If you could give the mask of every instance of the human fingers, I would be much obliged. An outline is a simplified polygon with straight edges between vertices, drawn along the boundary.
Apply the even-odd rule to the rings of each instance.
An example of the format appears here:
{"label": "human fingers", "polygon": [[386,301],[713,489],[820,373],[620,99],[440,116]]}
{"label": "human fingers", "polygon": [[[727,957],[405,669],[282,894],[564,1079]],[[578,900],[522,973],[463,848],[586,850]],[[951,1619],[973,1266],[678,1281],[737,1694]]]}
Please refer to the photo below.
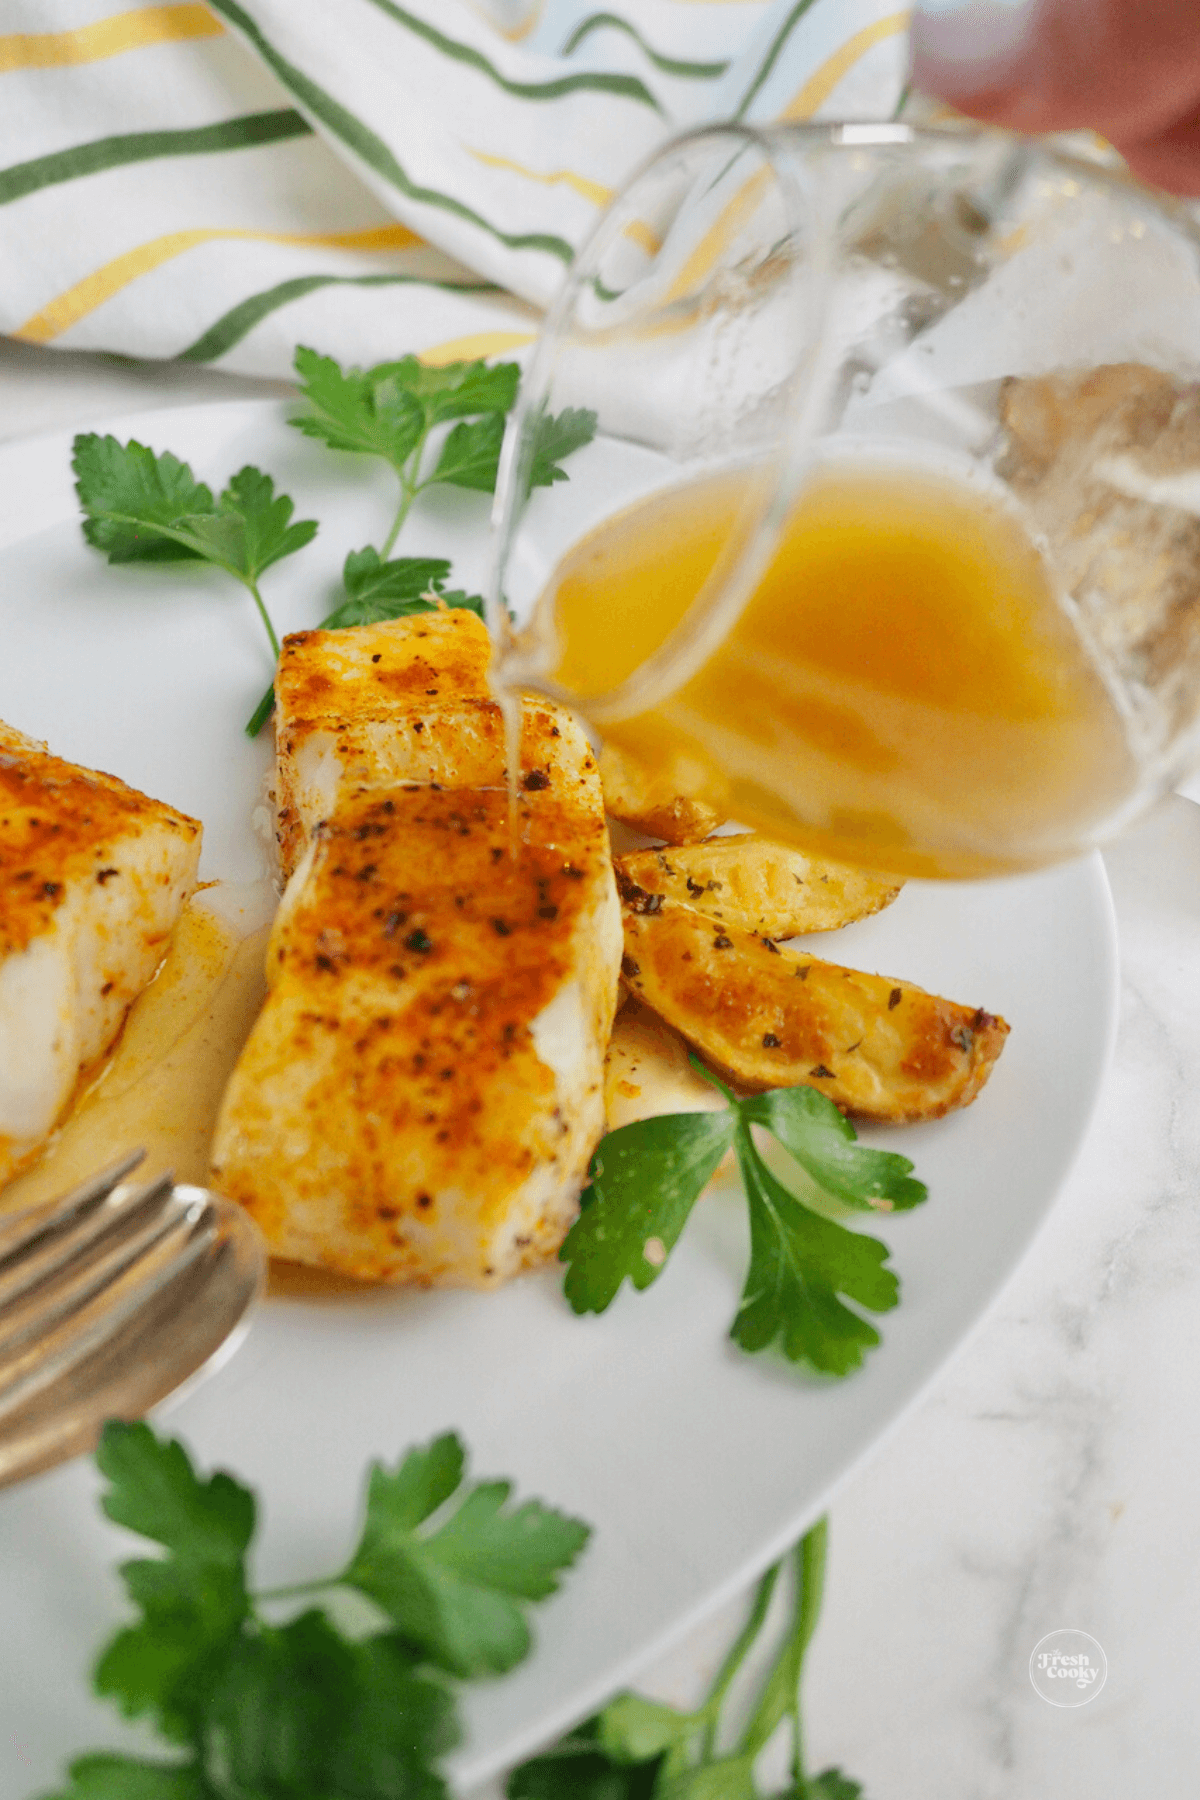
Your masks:
{"label": "human fingers", "polygon": [[1144,178],[1184,191],[1200,191],[1200,29],[1195,0],[918,0],[912,29],[914,81],[980,120],[1035,132],[1091,127],[1116,144]]}
{"label": "human fingers", "polygon": [[1166,130],[1141,142],[1123,142],[1118,145],[1135,176],[1148,183],[1179,194],[1200,195],[1200,105],[1188,115]]}

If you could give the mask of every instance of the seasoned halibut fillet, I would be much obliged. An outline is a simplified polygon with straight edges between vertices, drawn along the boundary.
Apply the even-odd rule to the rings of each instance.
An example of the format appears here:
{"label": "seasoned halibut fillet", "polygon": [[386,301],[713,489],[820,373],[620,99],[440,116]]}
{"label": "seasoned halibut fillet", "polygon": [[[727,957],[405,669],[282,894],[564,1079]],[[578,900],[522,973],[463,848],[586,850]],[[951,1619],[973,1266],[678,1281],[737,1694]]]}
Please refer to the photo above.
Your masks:
{"label": "seasoned halibut fillet", "polygon": [[481,620],[466,609],[449,609],[367,627],[295,633],[285,638],[276,678],[277,828],[283,873],[290,876],[316,824],[332,814],[341,785],[395,787],[410,782],[462,787],[485,785],[502,779],[504,730],[501,712],[488,693],[489,636]]}
{"label": "seasoned halibut fillet", "polygon": [[554,1254],[570,1222],[604,1118],[603,1061],[615,1009],[622,932],[595,764],[578,726],[551,705],[526,701],[515,846],[500,743],[492,751],[490,786],[342,787],[333,814],[318,825],[284,898],[268,952],[269,997],[226,1092],[213,1145],[213,1182],[254,1214],[274,1254],[366,1279],[415,1284],[489,1287]]}
{"label": "seasoned halibut fillet", "polygon": [[195,880],[202,831],[198,822],[102,773],[71,765],[11,728],[0,724],[0,1183],[35,1155],[71,1098],[80,1073],[110,1046],[132,1001],[152,976],[164,952],[171,929]]}

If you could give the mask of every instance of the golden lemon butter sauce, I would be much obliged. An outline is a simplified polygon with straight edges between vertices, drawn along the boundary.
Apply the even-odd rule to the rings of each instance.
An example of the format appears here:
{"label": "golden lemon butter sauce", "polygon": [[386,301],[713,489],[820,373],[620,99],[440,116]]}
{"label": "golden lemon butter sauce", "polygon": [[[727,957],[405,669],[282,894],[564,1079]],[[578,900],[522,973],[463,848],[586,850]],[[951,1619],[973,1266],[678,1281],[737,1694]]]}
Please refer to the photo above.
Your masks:
{"label": "golden lemon butter sauce", "polygon": [[1090,825],[1115,810],[1137,779],[1119,713],[1056,595],[1046,564],[1013,507],[943,472],[899,468],[865,458],[824,466],[795,503],[767,570],[720,643],[688,678],[645,704],[607,708],[602,698],[634,674],[682,621],[713,568],[743,504],[746,476],[728,473],[657,494],[614,517],[577,544],[560,565],[541,605],[551,608],[557,663],[550,672],[616,744],[653,771],[684,748],[704,772],[694,795],[727,815],[855,862],[910,874],[967,877],[1034,866],[1086,844]]}
{"label": "golden lemon butter sauce", "polygon": [[207,1184],[211,1138],[224,1087],[266,995],[264,964],[269,922],[259,923],[271,902],[266,893],[251,893],[244,904],[223,910],[219,889],[199,892],[180,915],[167,955],[154,979],[134,1003],[115,1046],[79,1091],[68,1115],[36,1163],[2,1190],[0,1210],[16,1210],[58,1195],[138,1145],[147,1150],[135,1180],[170,1170],[181,1182]]}

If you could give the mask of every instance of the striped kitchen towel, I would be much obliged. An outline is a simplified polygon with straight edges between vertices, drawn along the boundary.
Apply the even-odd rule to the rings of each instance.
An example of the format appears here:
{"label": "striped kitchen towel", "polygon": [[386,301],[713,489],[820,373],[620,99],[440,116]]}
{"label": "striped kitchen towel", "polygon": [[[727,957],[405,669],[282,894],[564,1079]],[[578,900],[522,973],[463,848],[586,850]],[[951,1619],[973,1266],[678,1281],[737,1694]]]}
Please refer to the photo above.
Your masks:
{"label": "striped kitchen towel", "polygon": [[905,88],[907,13],[889,0],[618,0],[619,12],[577,0],[186,0],[108,10],[104,0],[0,0],[0,331],[28,342],[216,364],[248,373],[287,375],[297,340],[366,364],[413,348],[433,362],[514,350],[529,341],[565,267],[616,187],[671,132],[708,121],[892,116]]}

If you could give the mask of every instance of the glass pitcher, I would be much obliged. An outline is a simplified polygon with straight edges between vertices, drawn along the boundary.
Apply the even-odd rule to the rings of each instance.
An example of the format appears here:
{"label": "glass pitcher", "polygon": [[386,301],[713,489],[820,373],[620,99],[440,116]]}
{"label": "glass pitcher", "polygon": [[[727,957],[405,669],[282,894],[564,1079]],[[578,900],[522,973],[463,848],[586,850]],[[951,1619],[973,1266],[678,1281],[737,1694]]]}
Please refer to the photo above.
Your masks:
{"label": "glass pitcher", "polygon": [[[637,174],[585,244],[537,342],[501,459],[490,604],[501,686],[533,686],[568,703],[639,768],[709,811],[850,861],[906,874],[970,877],[1037,867],[1102,843],[1200,761],[1200,234],[1185,206],[1148,192],[1101,163],[1001,133],[892,124],[709,129],[674,140]],[[533,463],[574,408],[596,414],[596,438],[572,458],[568,484],[529,488]]]}

